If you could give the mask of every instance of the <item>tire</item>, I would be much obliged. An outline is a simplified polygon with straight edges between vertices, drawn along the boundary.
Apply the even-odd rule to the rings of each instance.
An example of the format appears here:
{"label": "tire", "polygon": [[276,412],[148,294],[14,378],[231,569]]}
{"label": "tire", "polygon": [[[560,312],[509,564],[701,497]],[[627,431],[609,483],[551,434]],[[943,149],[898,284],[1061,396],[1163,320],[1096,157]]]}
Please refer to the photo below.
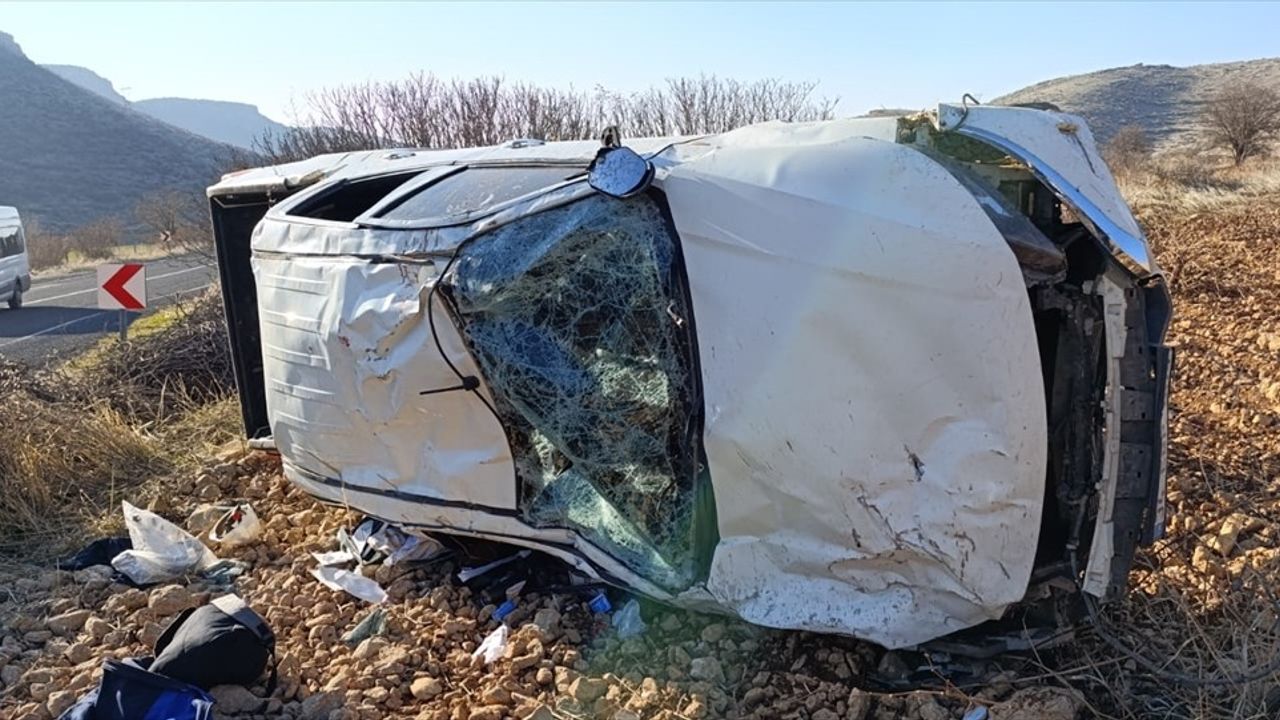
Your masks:
{"label": "tire", "polygon": [[13,295],[9,298],[8,303],[9,308],[15,310],[22,307],[23,301],[22,291],[19,289],[15,289]]}

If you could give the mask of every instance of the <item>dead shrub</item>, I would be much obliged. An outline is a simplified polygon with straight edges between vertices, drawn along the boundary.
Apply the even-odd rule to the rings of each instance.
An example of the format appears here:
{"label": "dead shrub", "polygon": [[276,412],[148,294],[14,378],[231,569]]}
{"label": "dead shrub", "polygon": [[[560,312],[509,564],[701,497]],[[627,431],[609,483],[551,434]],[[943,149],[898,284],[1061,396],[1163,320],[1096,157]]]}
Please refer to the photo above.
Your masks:
{"label": "dead shrub", "polygon": [[30,371],[10,365],[0,370],[0,413],[13,421],[7,424],[5,443],[0,444],[0,548],[15,550],[26,544],[34,552],[38,545],[54,544],[75,516],[102,510],[118,489],[166,466],[157,446],[130,424],[125,417],[102,402],[87,402],[67,392],[63,380],[35,377]]}
{"label": "dead shrub", "polygon": [[24,218],[24,232],[29,262],[33,270],[41,270],[56,267],[64,263],[71,249],[71,244],[66,236],[53,234],[45,232],[39,218],[33,217]]}
{"label": "dead shrub", "polygon": [[1102,149],[1109,168],[1118,173],[1132,172],[1141,168],[1151,156],[1152,145],[1145,129],[1139,125],[1126,125],[1118,130]]}
{"label": "dead shrub", "polygon": [[107,340],[84,365],[37,371],[14,363],[0,363],[0,417],[6,418],[6,437],[0,445],[0,554],[48,557],[83,542],[92,524],[105,514],[114,514],[120,498],[135,500],[139,483],[178,470],[204,445],[230,439],[236,413],[227,411],[234,388],[219,295],[215,292],[199,297],[170,325],[122,344]]}
{"label": "dead shrub", "polygon": [[214,259],[214,250],[209,227],[209,211],[203,194],[168,190],[145,196],[134,209],[134,216],[166,251],[177,254],[198,254],[210,260]]}
{"label": "dead shrub", "polygon": [[255,149],[271,163],[288,162],[326,153],[394,147],[457,148],[499,144],[517,138],[534,138],[548,141],[592,139],[610,125],[619,126],[626,137],[715,133],[766,120],[802,121],[832,118],[836,101],[814,98],[815,83],[766,79],[749,83],[706,75],[693,78],[671,78],[663,85],[628,94],[598,88],[593,92],[545,88],[492,77],[447,81],[425,72],[401,80],[372,82],[326,89],[308,95],[302,112],[295,112],[294,129],[284,134],[268,134],[258,140]]}
{"label": "dead shrub", "polygon": [[103,218],[80,228],[73,232],[70,237],[71,249],[78,252],[87,259],[102,260],[111,258],[115,249],[122,244],[125,232],[122,224],[117,218]]}

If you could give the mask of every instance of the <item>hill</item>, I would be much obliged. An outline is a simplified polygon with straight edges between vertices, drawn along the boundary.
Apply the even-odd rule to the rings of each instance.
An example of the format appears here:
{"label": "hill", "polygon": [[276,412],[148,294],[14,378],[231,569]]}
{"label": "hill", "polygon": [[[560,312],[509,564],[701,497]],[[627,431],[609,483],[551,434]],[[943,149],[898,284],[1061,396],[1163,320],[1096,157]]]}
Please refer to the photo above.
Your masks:
{"label": "hill", "polygon": [[71,65],[43,64],[43,68],[70,82],[118,104],[125,105],[129,104],[128,100],[118,93],[110,81],[87,68]]}
{"label": "hill", "polygon": [[135,109],[167,123],[213,140],[248,149],[252,148],[254,141],[268,131],[278,134],[286,131],[287,127],[261,114],[256,106],[244,103],[184,98],[160,98],[136,101],[133,105]]}
{"label": "hill", "polygon": [[215,178],[233,149],[165,124],[137,111],[88,92],[29,61],[11,40],[0,43],[0,169],[0,204],[17,206],[25,215],[39,217],[47,230],[64,231],[108,215],[128,216],[138,199],[162,189],[199,190]]}
{"label": "hill", "polygon": [[1229,83],[1242,80],[1280,89],[1280,59],[1260,59],[1250,61],[1177,67],[1166,65],[1136,65],[1053,79],[1038,83],[993,100],[993,105],[1035,102],[1050,102],[1065,110],[1085,117],[1098,140],[1105,143],[1121,126],[1134,125],[1142,126],[1159,149],[1193,146],[1198,142],[1201,130],[1200,117],[1204,103]]}
{"label": "hill", "polygon": [[256,106],[244,103],[190,98],[161,98],[140,100],[132,103],[117,92],[111,82],[89,69],[78,66],[45,64],[41,66],[68,81],[99,96],[120,104],[129,105],[140,112],[179,128],[212,140],[246,149],[252,149],[255,141],[268,132],[276,134],[286,131],[287,127],[261,114]]}

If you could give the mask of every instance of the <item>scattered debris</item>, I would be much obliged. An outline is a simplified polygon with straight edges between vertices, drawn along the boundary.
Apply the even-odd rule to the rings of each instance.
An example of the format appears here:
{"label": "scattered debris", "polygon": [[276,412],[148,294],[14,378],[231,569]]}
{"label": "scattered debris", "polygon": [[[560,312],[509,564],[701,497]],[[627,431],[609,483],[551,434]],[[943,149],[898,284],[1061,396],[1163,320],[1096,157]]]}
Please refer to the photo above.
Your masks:
{"label": "scattered debris", "polygon": [[132,543],[132,549],[124,551],[111,560],[111,566],[139,585],[148,585],[180,577],[189,573],[207,568],[217,563],[218,559],[203,543],[180,528],[155,514],[133,506],[126,501],[122,503],[126,526]]}
{"label": "scattered debris", "polygon": [[[627,601],[622,608],[612,617],[611,624],[621,639],[627,639],[645,633],[646,626],[641,616],[639,603],[633,598]],[[722,626],[710,626],[714,627],[724,627]]]}
{"label": "scattered debris", "polygon": [[83,570],[90,567],[99,566],[110,566],[111,560],[124,551],[132,549],[132,541],[126,537],[112,537],[96,539],[69,558],[58,562],[57,567],[63,570],[72,571]]}
{"label": "scattered debris", "polygon": [[232,548],[248,544],[258,537],[261,532],[261,522],[252,507],[245,502],[231,506],[208,533],[211,541],[225,548]]}
{"label": "scattered debris", "polygon": [[457,573],[458,579],[464,583],[481,576],[505,565],[515,560],[528,558],[531,554],[531,550],[523,550],[509,556],[478,567],[470,567],[464,568]]}
{"label": "scattered debris", "polygon": [[506,650],[508,637],[510,628],[503,623],[483,639],[481,644],[472,654],[472,658],[482,658],[486,665],[492,664],[500,658]]}
{"label": "scattered debris", "polygon": [[311,571],[312,575],[324,585],[334,590],[344,591],[369,603],[380,604],[387,602],[388,596],[385,590],[375,581],[358,574],[329,566],[322,566]]}
{"label": "scattered debris", "polygon": [[376,607],[360,620],[354,628],[342,637],[342,641],[349,645],[357,645],[361,642],[371,637],[386,635],[386,611],[381,607]]}

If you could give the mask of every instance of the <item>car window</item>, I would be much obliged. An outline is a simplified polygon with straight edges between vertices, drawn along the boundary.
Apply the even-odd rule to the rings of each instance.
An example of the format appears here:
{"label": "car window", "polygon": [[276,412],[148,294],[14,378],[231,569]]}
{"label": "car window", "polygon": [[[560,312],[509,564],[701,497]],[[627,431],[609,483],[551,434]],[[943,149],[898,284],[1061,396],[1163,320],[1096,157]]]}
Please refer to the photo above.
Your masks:
{"label": "car window", "polygon": [[474,167],[445,177],[400,200],[377,215],[381,219],[404,221],[415,221],[463,216],[488,209],[517,198],[582,175],[585,169],[565,166],[541,167]]}
{"label": "car window", "polygon": [[17,227],[0,229],[0,258],[5,258],[19,255],[23,252],[24,246],[24,241],[21,228]]}

